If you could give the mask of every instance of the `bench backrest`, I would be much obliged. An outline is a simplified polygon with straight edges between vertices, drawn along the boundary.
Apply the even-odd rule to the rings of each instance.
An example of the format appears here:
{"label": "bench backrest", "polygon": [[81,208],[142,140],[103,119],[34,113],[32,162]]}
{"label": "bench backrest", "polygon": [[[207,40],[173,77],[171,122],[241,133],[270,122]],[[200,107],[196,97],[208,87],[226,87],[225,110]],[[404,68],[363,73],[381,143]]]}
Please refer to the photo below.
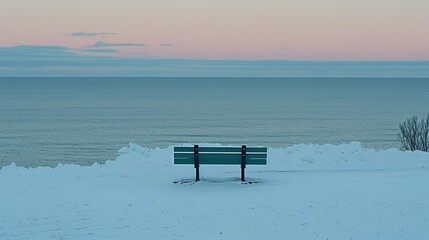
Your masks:
{"label": "bench backrest", "polygon": [[[242,165],[242,147],[198,147],[198,164],[211,164],[234,165]],[[267,165],[267,148],[263,147],[246,147],[245,155],[246,159],[245,165]],[[195,155],[194,151],[194,147],[174,147],[174,164],[195,164],[194,159]]]}

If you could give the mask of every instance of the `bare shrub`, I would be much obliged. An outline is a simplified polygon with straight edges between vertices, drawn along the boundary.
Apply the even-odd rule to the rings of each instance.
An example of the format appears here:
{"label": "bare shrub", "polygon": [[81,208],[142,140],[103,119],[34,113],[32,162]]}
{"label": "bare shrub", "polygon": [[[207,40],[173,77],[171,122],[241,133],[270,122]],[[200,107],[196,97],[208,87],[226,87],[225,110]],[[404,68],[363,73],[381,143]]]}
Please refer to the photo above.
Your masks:
{"label": "bare shrub", "polygon": [[417,116],[412,116],[414,117],[408,119],[399,125],[400,132],[397,137],[401,144],[401,150],[407,150],[414,151],[418,150],[422,151],[429,152],[429,144],[428,140],[429,136],[428,137],[429,131],[429,114],[419,122]]}

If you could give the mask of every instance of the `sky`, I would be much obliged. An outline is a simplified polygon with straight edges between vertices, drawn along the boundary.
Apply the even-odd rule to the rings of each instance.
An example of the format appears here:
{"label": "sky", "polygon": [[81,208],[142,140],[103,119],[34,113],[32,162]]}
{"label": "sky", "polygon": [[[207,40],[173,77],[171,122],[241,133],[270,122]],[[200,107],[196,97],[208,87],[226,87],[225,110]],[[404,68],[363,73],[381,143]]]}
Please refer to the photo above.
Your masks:
{"label": "sky", "polygon": [[37,0],[0,0],[0,76],[63,75],[76,75],[76,69],[82,75],[187,76],[219,76],[223,75],[240,76],[252,75],[269,76],[340,76],[344,75],[365,76],[428,76],[429,46],[429,1],[425,0],[347,0],[327,0],[323,1],[309,0],[164,0]]}

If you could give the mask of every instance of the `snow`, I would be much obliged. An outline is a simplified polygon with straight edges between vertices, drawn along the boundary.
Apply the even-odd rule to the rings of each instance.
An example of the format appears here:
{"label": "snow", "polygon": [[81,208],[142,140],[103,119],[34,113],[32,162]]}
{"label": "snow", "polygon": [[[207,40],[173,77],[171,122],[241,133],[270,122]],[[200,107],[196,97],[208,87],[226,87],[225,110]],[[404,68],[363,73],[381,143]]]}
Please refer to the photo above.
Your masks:
{"label": "snow", "polygon": [[0,239],[317,239],[427,239],[429,235],[429,154],[422,152],[403,152],[395,149],[381,150],[366,149],[356,142],[339,145],[296,145],[286,148],[268,148],[268,166],[248,166],[246,172],[247,180],[255,184],[242,184],[239,180],[239,166],[201,166],[202,181],[196,183],[190,180],[194,178],[193,165],[173,166],[173,147],[149,149],[132,144],[119,150],[117,158],[104,164],[95,164],[91,166],[59,165],[54,168],[42,167],[27,169],[12,164],[0,170]]}

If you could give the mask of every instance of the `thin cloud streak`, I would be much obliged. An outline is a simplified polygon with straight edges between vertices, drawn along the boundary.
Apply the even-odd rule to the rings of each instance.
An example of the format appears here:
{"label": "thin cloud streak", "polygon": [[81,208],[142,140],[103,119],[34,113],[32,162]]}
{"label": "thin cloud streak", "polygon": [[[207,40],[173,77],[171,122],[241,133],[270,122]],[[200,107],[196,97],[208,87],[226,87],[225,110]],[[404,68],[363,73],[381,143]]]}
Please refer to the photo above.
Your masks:
{"label": "thin cloud streak", "polygon": [[100,41],[86,47],[91,48],[95,48],[112,47],[127,47],[142,46],[146,46],[145,44],[139,43],[110,43]]}
{"label": "thin cloud streak", "polygon": [[77,51],[83,52],[100,53],[115,53],[119,52],[118,50],[114,49],[106,49],[102,48],[100,49],[94,48],[96,49],[80,49]]}
{"label": "thin cloud streak", "polygon": [[73,32],[68,34],[66,34],[72,37],[87,37],[100,36],[113,35],[117,35],[117,33],[109,32]]}

